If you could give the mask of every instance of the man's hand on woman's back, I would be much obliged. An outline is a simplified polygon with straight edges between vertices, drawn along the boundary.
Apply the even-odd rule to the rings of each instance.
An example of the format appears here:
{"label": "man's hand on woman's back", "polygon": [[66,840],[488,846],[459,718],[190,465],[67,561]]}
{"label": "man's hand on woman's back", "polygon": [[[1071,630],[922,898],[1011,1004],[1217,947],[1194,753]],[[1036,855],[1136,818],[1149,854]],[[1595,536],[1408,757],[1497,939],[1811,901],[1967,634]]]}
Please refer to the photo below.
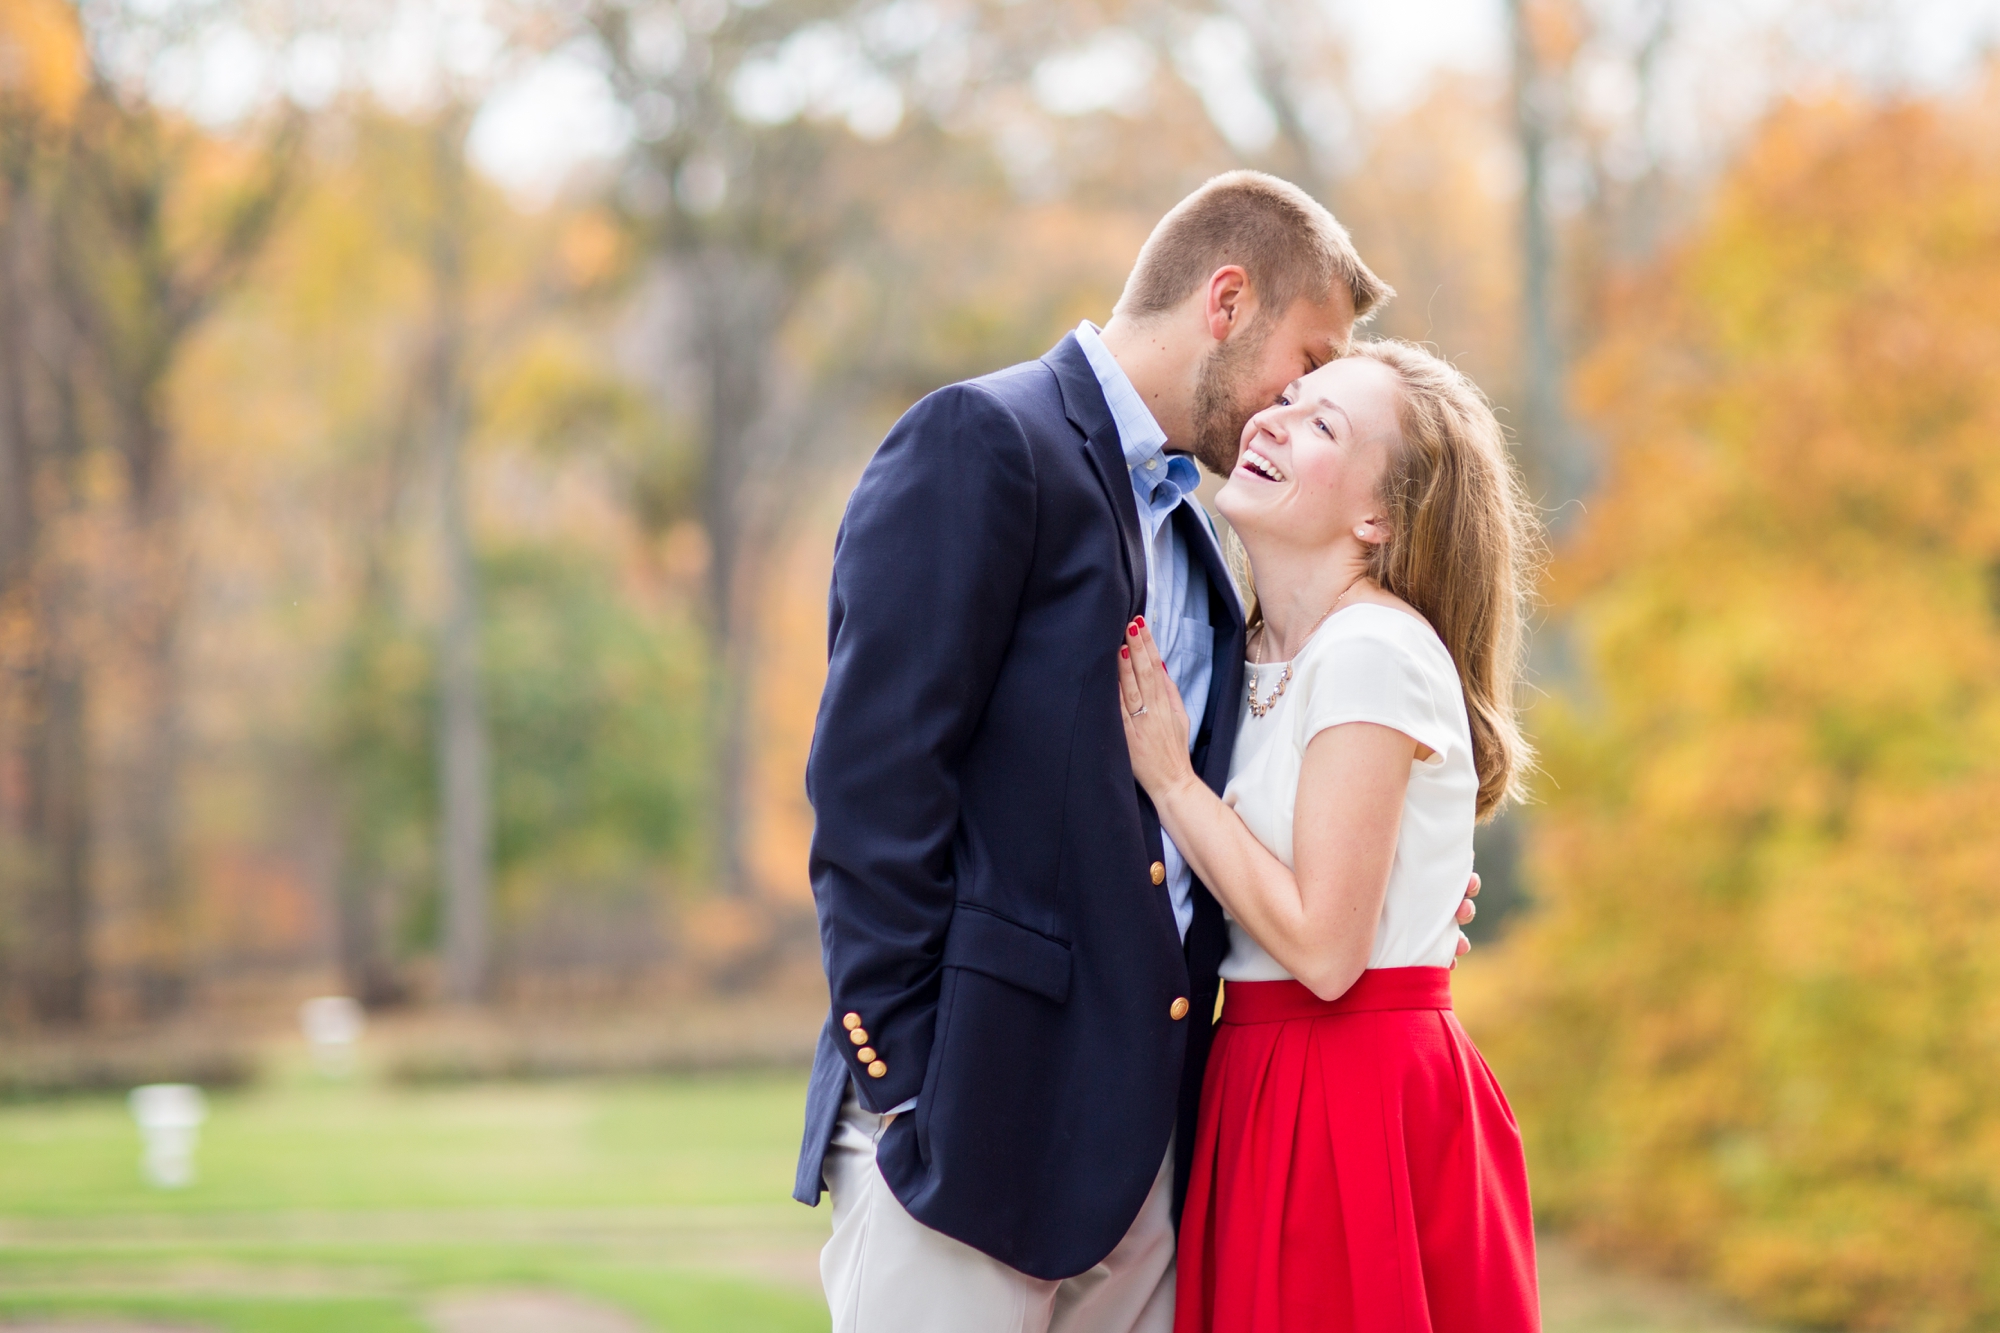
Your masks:
{"label": "man's hand on woman's back", "polygon": [[[1470,878],[1465,896],[1456,912],[1456,920],[1460,927],[1470,924],[1475,917],[1477,909],[1475,900],[1480,891],[1481,883],[1480,876],[1475,872]],[[1464,957],[1472,947],[1471,942],[1461,931],[1455,952],[1455,957]]]}

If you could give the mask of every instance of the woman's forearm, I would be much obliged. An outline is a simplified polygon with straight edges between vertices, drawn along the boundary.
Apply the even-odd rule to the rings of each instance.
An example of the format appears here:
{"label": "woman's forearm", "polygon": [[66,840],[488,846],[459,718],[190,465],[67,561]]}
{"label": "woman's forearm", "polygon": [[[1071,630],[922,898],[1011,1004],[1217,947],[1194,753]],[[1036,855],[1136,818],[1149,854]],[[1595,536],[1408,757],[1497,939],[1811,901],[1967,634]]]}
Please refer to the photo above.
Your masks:
{"label": "woman's forearm", "polygon": [[1325,911],[1311,912],[1295,875],[1257,839],[1236,813],[1197,778],[1163,793],[1154,801],[1163,826],[1192,870],[1246,930],[1295,977],[1326,999],[1343,993],[1365,968],[1373,931],[1348,932],[1358,938],[1342,940]]}
{"label": "woman's forearm", "polygon": [[1246,930],[1290,973],[1324,999],[1342,994],[1367,967],[1393,862],[1415,743],[1402,733],[1375,724],[1355,723],[1327,728],[1312,739],[1303,758],[1295,800],[1291,869],[1268,850],[1230,807],[1189,772],[1154,798],[1164,827],[1195,872]]}
{"label": "woman's forearm", "polygon": [[1308,742],[1295,792],[1292,866],[1288,868],[1194,772],[1189,760],[1188,718],[1149,632],[1137,619],[1129,627],[1117,670],[1134,775],[1152,797],[1164,828],[1192,869],[1261,945],[1287,970],[1324,999],[1343,993],[1366,967],[1388,882],[1415,742],[1400,732],[1371,723],[1345,723],[1323,729]]}

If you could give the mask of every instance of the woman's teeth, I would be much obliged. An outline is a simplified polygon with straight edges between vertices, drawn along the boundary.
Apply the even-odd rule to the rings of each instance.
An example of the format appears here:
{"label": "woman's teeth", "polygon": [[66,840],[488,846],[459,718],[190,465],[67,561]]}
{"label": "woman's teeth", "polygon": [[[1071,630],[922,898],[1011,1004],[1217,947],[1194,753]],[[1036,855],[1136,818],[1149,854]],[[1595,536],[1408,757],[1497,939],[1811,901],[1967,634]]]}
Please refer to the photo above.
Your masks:
{"label": "woman's teeth", "polygon": [[1286,479],[1284,475],[1270,460],[1254,450],[1246,450],[1242,460],[1242,466],[1273,481],[1281,482]]}

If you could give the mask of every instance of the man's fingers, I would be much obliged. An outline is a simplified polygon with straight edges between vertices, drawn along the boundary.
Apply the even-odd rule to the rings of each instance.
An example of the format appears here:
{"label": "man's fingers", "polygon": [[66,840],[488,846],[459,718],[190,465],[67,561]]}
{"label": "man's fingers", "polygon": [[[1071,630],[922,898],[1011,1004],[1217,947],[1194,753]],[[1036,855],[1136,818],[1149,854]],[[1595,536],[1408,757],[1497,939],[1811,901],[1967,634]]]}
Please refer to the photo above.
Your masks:
{"label": "man's fingers", "polygon": [[[1476,872],[1470,876],[1465,896],[1456,914],[1456,920],[1461,927],[1471,923],[1477,915],[1477,905],[1473,900],[1478,896],[1481,886],[1480,876]],[[1454,965],[1457,957],[1462,957],[1468,953],[1472,947],[1471,941],[1461,933],[1458,939],[1455,952]]]}

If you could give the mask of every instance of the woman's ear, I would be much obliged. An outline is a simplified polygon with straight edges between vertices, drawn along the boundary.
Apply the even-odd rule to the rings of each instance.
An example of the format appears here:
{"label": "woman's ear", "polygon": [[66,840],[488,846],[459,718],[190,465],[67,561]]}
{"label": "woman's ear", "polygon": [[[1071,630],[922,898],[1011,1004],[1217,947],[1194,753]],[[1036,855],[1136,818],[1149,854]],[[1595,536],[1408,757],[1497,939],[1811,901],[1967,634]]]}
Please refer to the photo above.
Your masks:
{"label": "woman's ear", "polygon": [[1372,517],[1362,521],[1354,530],[1355,536],[1365,545],[1378,546],[1387,542],[1391,534],[1386,522],[1378,517]]}

